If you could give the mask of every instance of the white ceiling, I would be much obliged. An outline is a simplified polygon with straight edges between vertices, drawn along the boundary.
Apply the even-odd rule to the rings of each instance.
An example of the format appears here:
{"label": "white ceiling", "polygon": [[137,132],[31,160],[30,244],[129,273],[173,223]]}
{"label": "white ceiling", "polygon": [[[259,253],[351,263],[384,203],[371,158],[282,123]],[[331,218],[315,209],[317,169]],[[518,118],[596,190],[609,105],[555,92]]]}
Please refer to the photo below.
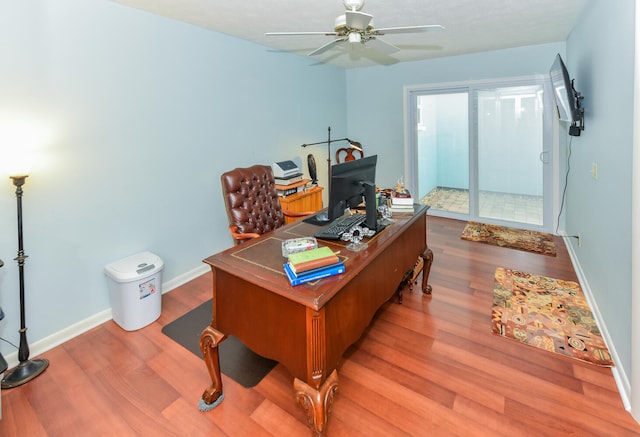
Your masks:
{"label": "white ceiling", "polygon": [[[389,57],[359,45],[342,44],[322,54],[310,58],[310,63],[323,62],[349,68],[426,59],[529,45],[565,41],[587,0],[367,0],[361,11],[373,15],[375,28],[439,24],[447,29],[441,32],[386,35],[381,39],[402,49]],[[342,0],[111,0],[118,3],[258,43],[272,49],[275,57],[280,50],[305,55],[330,41],[333,36],[264,36],[264,32],[310,31],[333,31],[335,18],[345,12]]]}

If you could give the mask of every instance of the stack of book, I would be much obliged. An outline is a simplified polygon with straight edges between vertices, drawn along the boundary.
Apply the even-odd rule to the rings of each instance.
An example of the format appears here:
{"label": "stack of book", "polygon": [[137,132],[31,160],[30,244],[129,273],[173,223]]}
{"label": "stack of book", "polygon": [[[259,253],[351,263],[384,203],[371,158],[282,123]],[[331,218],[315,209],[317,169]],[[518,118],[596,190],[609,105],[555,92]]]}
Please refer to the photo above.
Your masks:
{"label": "stack of book", "polygon": [[298,193],[300,191],[304,191],[304,186],[294,186],[292,187],[287,187],[282,189],[278,188],[276,190],[278,196],[283,197],[289,196],[289,195]]}
{"label": "stack of book", "polygon": [[276,186],[276,189],[278,196],[285,197],[292,194],[305,190],[308,180],[305,180],[302,173],[297,173],[297,174],[289,176],[285,178],[274,178]]}
{"label": "stack of book", "polygon": [[292,286],[298,285],[345,272],[345,268],[343,263],[335,253],[327,246],[296,253],[289,254],[288,261],[284,266],[284,270]]}
{"label": "stack of book", "polygon": [[390,201],[388,206],[392,213],[395,212],[401,213],[404,212],[413,212],[414,210],[413,206],[414,200],[408,190],[405,189],[401,191],[395,190],[394,189],[391,193]]}
{"label": "stack of book", "polygon": [[279,185],[288,185],[301,181],[304,177],[302,173],[298,173],[285,177],[279,178],[281,177],[274,177],[275,183]]}

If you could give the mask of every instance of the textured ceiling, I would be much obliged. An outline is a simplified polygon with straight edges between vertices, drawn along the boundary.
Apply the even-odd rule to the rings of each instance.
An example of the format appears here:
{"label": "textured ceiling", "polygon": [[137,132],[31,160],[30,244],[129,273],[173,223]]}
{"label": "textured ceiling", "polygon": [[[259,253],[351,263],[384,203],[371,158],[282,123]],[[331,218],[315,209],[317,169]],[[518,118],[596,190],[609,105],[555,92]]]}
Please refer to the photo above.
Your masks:
{"label": "textured ceiling", "polygon": [[[522,46],[565,41],[587,0],[367,0],[361,11],[373,15],[375,28],[439,24],[445,27],[446,31],[425,33],[386,35],[381,39],[402,49],[392,55],[384,55],[371,48],[360,45],[342,44],[322,54],[309,58],[310,63],[323,62],[349,68],[403,62]],[[239,1],[217,0],[111,0],[118,3],[258,43],[274,50],[292,52],[303,56],[330,41],[333,36],[264,36],[264,32],[310,31],[333,31],[335,18],[345,12],[342,0],[249,0]]]}

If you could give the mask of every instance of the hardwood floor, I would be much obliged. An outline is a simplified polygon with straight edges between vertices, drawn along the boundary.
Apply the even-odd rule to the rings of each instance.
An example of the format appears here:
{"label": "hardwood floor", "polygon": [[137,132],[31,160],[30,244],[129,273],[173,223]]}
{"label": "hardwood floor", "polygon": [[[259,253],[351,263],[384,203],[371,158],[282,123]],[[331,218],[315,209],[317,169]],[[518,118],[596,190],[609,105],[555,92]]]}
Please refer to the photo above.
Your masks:
{"label": "hardwood floor", "polygon": [[[577,280],[561,238],[557,238],[558,256],[554,258],[460,240],[464,222],[428,217],[428,241],[436,257],[431,273],[432,297],[405,290],[403,305],[391,302],[384,305],[362,338],[349,349],[339,370],[339,388],[326,431],[327,436],[450,436],[495,436],[623,436],[640,435],[640,425],[624,410],[610,369],[585,364],[492,335],[490,328],[493,276],[496,267],[512,268],[562,279]],[[44,354],[52,363],[43,375],[21,387],[2,391],[1,436],[309,436],[303,411],[294,401],[291,378],[282,366],[277,366],[257,387],[247,390],[224,375],[225,400],[213,412],[201,413],[196,405],[209,380],[203,361],[162,334],[160,328],[209,298],[211,276],[207,274],[163,296],[163,313],[158,321],[136,332],[124,332],[112,320]]]}

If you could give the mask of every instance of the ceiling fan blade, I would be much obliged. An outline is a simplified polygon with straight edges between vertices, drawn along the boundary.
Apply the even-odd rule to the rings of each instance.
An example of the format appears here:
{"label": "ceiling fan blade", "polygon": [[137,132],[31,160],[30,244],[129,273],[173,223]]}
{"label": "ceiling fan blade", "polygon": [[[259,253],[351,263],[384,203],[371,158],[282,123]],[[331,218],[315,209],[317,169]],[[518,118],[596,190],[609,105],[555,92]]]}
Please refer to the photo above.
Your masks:
{"label": "ceiling fan blade", "polygon": [[359,30],[366,30],[374,16],[361,12],[353,11],[346,11],[345,14],[346,20],[346,24],[347,28]]}
{"label": "ceiling fan blade", "polygon": [[332,36],[336,36],[339,34],[335,32],[268,32],[263,35],[268,36],[284,36],[307,35],[317,35]]}
{"label": "ceiling fan blade", "polygon": [[399,51],[400,49],[397,47],[378,38],[372,38],[367,41],[366,45],[384,54],[388,55]]}
{"label": "ceiling fan blade", "polygon": [[407,33],[421,33],[435,31],[446,30],[443,26],[439,25],[426,25],[422,26],[418,26],[396,27],[387,28],[373,29],[370,33],[373,35],[396,34]]}
{"label": "ceiling fan blade", "polygon": [[309,53],[308,56],[312,56],[317,55],[323,53],[328,50],[337,45],[348,40],[348,38],[344,37],[346,38],[339,38],[327,43],[315,50]]}

